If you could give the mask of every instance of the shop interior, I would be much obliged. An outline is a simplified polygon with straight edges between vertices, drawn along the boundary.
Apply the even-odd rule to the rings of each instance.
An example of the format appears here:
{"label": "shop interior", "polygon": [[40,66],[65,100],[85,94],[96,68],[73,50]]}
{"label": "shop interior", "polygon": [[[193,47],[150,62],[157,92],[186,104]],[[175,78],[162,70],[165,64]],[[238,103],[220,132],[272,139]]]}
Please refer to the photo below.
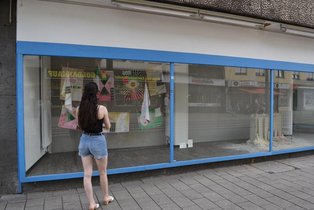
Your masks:
{"label": "shop interior", "polygon": [[[170,159],[170,116],[169,112],[170,102],[170,67],[169,63],[83,58],[39,56],[24,56],[24,122],[25,156],[27,176],[79,172],[83,170],[77,150],[80,134],[76,127],[76,120],[72,110],[79,105],[84,83],[91,81],[96,82],[99,88],[99,103],[108,107],[112,129],[105,133],[109,151],[109,169],[164,163],[168,163]],[[219,66],[180,64],[175,64],[174,109],[174,159],[178,161],[262,152],[269,151],[270,70]],[[294,77],[295,72],[283,71],[274,71],[274,115],[273,150],[314,146],[312,129],[314,122],[314,89],[313,74],[299,72],[299,77]]]}

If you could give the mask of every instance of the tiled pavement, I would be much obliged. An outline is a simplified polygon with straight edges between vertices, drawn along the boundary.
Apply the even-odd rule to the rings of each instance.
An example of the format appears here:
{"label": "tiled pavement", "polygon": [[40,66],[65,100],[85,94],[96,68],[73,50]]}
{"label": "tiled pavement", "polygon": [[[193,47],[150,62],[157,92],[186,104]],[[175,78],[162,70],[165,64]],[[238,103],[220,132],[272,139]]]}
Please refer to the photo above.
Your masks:
{"label": "tiled pavement", "polygon": [[[285,209],[289,210],[308,209],[314,209],[314,154],[304,156],[247,164],[233,166],[194,170],[183,173],[178,173],[174,175],[158,175],[146,177],[124,182],[110,183],[110,191],[116,200],[107,206],[101,206],[101,209],[126,209],[130,210],[145,209],[149,210],[160,209],[167,209],[171,210],[180,209],[187,209],[191,210],[202,209],[229,209],[233,210],[240,209],[256,210],[261,209]],[[0,199],[0,210],[23,209],[32,210],[73,209],[77,210],[82,209],[87,209],[88,204],[83,188],[75,188],[68,190],[61,190],[34,192],[28,192],[23,194],[9,195],[3,195]],[[100,187],[95,187],[95,195],[99,201],[101,197]]]}

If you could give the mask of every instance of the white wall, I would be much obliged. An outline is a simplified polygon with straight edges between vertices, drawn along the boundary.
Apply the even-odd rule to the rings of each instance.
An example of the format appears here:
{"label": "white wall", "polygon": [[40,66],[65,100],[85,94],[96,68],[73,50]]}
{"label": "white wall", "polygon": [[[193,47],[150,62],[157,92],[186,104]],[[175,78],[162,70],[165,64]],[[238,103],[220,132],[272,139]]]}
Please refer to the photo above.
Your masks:
{"label": "white wall", "polygon": [[26,171],[45,154],[45,148],[42,148],[41,141],[42,137],[43,137],[41,132],[42,127],[40,119],[42,117],[40,111],[41,107],[40,82],[40,73],[39,75],[40,67],[40,61],[38,56],[27,56],[25,59],[25,63],[24,67],[28,73],[24,75],[24,115],[25,121],[24,125],[25,135],[25,165]]}
{"label": "white wall", "polygon": [[27,41],[76,44],[99,46],[122,47],[140,49],[149,49],[182,52],[232,56],[294,62],[314,64],[313,53],[314,55],[314,43],[313,39],[251,29],[178,18],[109,9],[34,0],[18,0],[17,23],[17,41]]}

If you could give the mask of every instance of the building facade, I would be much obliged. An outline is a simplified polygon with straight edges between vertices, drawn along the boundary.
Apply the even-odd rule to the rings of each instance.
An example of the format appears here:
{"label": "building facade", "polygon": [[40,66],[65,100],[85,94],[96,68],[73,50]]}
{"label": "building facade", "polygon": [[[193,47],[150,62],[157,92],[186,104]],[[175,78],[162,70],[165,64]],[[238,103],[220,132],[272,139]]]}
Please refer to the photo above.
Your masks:
{"label": "building facade", "polygon": [[267,156],[314,149],[313,132],[312,134],[314,107],[313,57],[314,47],[312,33],[309,29],[258,19],[213,14],[204,10],[160,4],[147,5],[105,1],[58,1],[18,0],[17,4],[16,47],[16,132],[18,172],[17,191],[22,191],[22,183],[83,177],[82,169],[77,151],[80,132],[76,130],[75,108],[79,105],[83,87],[86,82],[95,81],[99,88],[99,102],[108,107],[112,129],[106,132],[109,150],[109,174],[124,173],[230,160]]}

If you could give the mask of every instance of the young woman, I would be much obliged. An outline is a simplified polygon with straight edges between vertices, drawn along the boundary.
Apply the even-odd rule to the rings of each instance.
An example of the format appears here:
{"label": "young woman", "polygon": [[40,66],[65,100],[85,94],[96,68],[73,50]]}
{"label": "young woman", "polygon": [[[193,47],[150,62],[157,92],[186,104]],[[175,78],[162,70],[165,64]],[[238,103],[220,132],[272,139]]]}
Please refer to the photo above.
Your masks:
{"label": "young woman", "polygon": [[78,126],[83,132],[80,138],[79,149],[79,154],[81,158],[84,170],[84,180],[83,178],[84,187],[89,203],[89,210],[91,210],[99,208],[99,204],[95,202],[91,178],[92,178],[93,166],[93,160],[95,159],[97,167],[99,172],[100,178],[100,183],[103,194],[103,201],[105,205],[106,205],[115,199],[109,195],[108,188],[107,167],[108,155],[106,139],[102,132],[104,128],[109,130],[111,126],[109,119],[108,112],[106,107],[98,104],[97,96],[98,90],[97,84],[93,82],[89,82],[89,83],[85,85],[84,90],[79,108],[77,113],[78,119]]}

